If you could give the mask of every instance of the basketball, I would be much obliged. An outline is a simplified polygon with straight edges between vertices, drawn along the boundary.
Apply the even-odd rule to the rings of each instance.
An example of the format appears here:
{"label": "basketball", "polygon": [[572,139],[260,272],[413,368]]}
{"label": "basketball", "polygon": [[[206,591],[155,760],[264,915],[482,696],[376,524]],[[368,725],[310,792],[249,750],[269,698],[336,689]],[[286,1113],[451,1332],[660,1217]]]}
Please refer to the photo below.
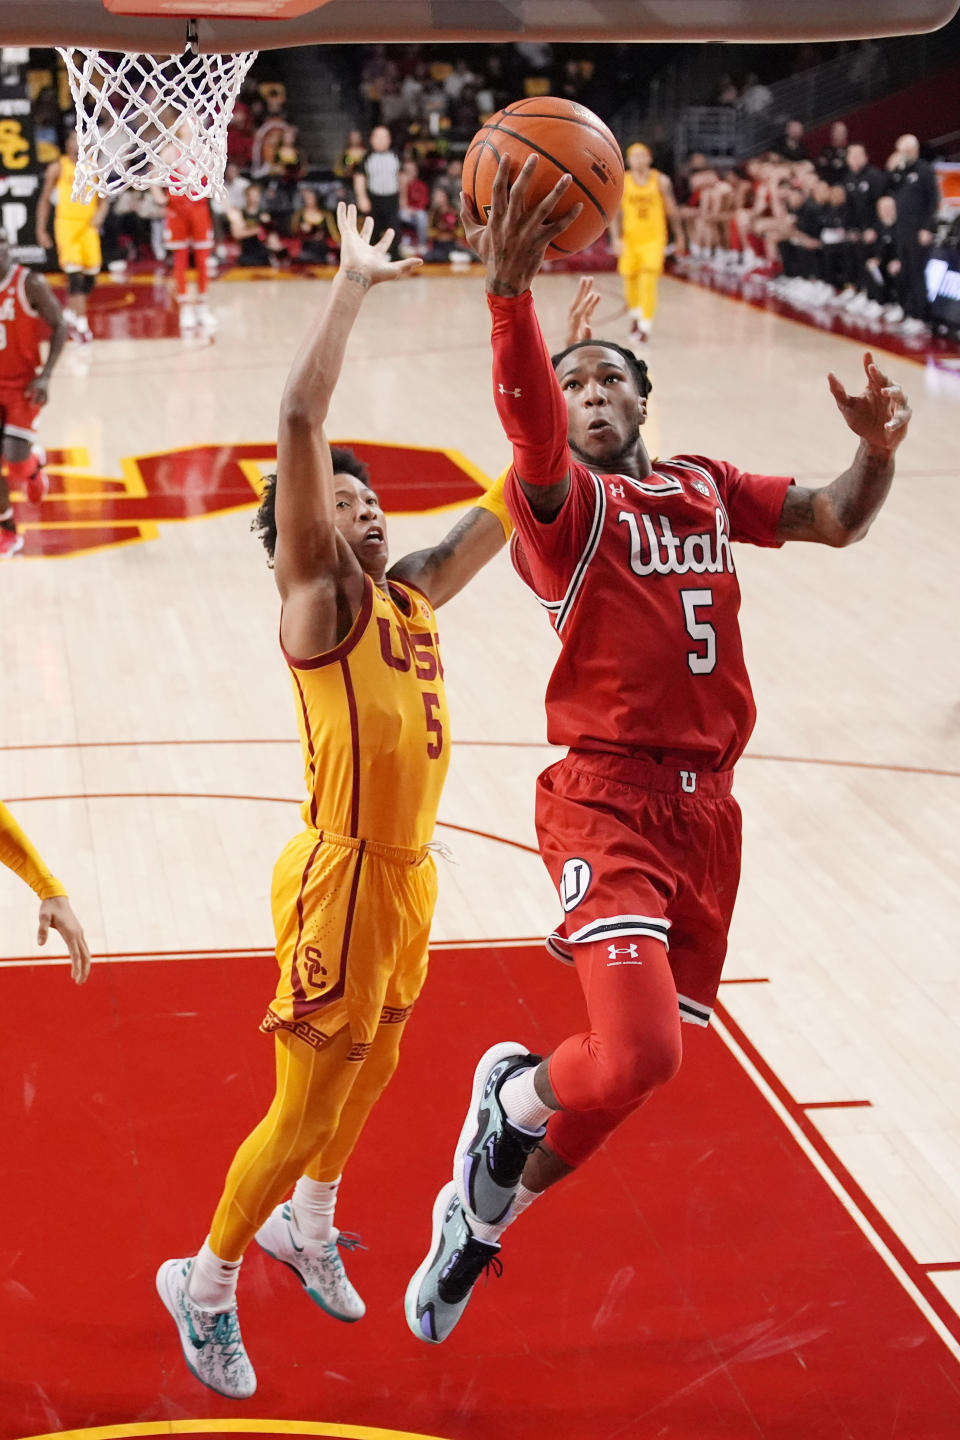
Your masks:
{"label": "basketball", "polygon": [[536,154],[539,160],[528,191],[528,205],[536,205],[566,172],[572,175],[573,183],[554,215],[561,216],[582,202],[582,214],[546,249],[548,259],[572,255],[591,245],[609,226],[621,201],[625,169],[620,148],[612,132],[594,113],[574,100],[546,96],[519,100],[490,116],[474,137],[464,158],[463,189],[473,199],[482,220],[489,214],[492,189],[502,154],[511,158],[510,180],[512,184],[529,155]]}

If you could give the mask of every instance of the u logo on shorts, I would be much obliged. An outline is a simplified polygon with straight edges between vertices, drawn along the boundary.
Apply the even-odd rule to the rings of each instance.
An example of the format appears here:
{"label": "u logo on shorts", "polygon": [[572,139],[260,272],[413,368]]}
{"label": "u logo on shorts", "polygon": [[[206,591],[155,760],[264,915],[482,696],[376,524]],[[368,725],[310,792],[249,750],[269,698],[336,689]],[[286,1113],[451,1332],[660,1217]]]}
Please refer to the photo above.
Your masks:
{"label": "u logo on shorts", "polygon": [[582,858],[572,857],[565,862],[561,875],[559,890],[561,903],[565,913],[569,913],[584,899],[592,879],[592,870],[588,862]]}

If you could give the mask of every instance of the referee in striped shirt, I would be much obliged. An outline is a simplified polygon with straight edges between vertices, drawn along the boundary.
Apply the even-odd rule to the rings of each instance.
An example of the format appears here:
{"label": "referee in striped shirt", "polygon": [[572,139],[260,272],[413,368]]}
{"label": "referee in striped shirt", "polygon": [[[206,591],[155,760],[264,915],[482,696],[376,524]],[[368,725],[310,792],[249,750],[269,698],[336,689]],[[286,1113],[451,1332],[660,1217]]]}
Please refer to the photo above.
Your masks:
{"label": "referee in striped shirt", "polygon": [[390,251],[392,259],[399,259],[400,216],[399,211],[399,178],[401,162],[393,150],[390,131],[386,126],[380,125],[371,130],[370,149],[361,163],[355,169],[353,178],[358,210],[363,214],[371,214],[374,220],[374,241],[388,228],[393,228],[394,236]]}

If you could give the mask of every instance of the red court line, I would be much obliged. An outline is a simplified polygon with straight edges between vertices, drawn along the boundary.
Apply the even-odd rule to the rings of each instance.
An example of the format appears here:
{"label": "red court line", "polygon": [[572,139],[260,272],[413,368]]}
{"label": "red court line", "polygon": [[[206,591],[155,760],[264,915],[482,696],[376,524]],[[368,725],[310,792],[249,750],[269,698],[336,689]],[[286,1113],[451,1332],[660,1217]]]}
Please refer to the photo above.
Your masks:
{"label": "red court line", "polygon": [[783,1106],[788,1112],[824,1164],[882,1240],[954,1339],[960,1342],[960,1318],[939,1290],[928,1278],[929,1267],[919,1263],[854,1178],[798,1103],[794,1099],[767,1062],[721,1003],[716,1002],[716,1013]]}
{"label": "red court line", "polygon": [[804,1102],[796,1102],[803,1111],[818,1109],[859,1108],[872,1108],[873,1102],[865,1099],[848,1099],[846,1100],[839,1100]]}
{"label": "red court line", "polygon": [[960,1270],[960,1260],[952,1261],[924,1263],[921,1268],[927,1272],[947,1272]]}
{"label": "red court line", "polygon": [[[47,750],[195,746],[263,745],[299,745],[297,737],[271,737],[260,739],[226,737],[219,739],[210,738],[154,740],[76,741],[0,745],[0,752],[43,751]],[[904,765],[891,762],[877,762],[821,757],[768,754],[747,751],[742,760],[869,770],[880,772],[927,775],[949,778],[960,778],[960,771],[934,767]],[[563,747],[553,746],[547,741],[455,739],[451,742],[455,747],[472,748],[521,748],[560,751]]]}

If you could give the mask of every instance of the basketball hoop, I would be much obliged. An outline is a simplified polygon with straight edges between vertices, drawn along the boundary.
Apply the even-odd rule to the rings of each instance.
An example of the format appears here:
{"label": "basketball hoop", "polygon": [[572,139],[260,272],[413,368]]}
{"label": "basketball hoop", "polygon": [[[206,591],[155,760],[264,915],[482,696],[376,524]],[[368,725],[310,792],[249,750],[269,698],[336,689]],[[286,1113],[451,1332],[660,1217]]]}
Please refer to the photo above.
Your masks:
{"label": "basketball hoop", "polygon": [[97,49],[57,47],[65,63],[77,114],[78,157],[73,187],[74,199],[92,193],[107,198],[127,188],[142,190],[158,186],[191,198],[223,198],[227,130],[242,83],[258,52],[200,54],[195,21],[188,24],[185,50],[179,55],[101,51]]}

